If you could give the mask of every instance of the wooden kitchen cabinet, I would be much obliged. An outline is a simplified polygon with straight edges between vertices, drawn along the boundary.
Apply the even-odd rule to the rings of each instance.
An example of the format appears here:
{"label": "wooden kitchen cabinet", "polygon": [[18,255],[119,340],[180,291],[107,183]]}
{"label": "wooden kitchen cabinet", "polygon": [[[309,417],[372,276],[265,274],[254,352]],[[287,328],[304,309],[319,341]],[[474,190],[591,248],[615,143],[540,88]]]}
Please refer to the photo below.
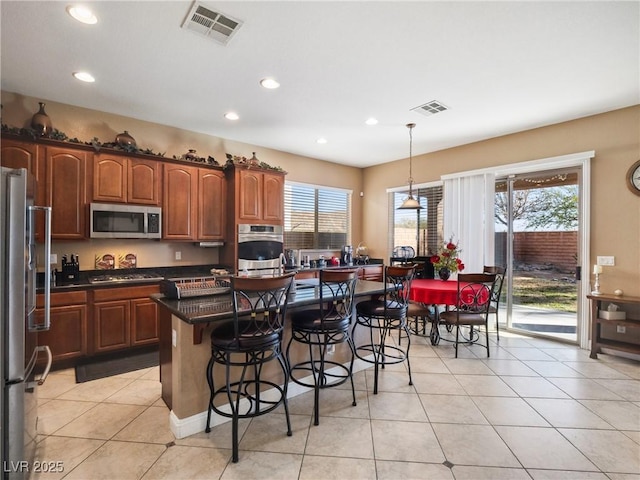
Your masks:
{"label": "wooden kitchen cabinet", "polygon": [[[18,169],[23,168],[33,175],[36,183],[35,202],[36,205],[45,205],[46,199],[46,190],[45,167],[44,162],[41,160],[42,148],[35,143],[3,138],[0,148],[0,156],[2,160],[2,166],[7,168]],[[36,240],[41,242],[44,237],[44,216],[41,212],[37,212]]]}
{"label": "wooden kitchen cabinet", "polygon": [[168,163],[164,167],[163,190],[163,239],[170,240],[196,240],[196,222],[198,175],[198,167]]}
{"label": "wooden kitchen cabinet", "polygon": [[93,185],[93,200],[97,202],[104,202],[142,204],[160,206],[160,183],[161,172],[160,163],[153,160],[135,159],[109,154],[98,154],[94,162]]}
{"label": "wooden kitchen cabinet", "polygon": [[238,223],[247,223],[282,224],[284,217],[284,173],[278,172],[274,173],[260,169],[254,169],[236,168],[235,180],[237,184],[235,192]]}
{"label": "wooden kitchen cabinet", "polygon": [[92,166],[88,162],[93,156],[90,152],[77,149],[45,146],[44,151],[44,160],[46,167],[46,205],[52,206],[52,217],[51,221],[52,239],[59,239],[70,240],[85,239],[87,235],[86,228],[87,186],[87,170],[92,171]]}
{"label": "wooden kitchen cabinet", "polygon": [[198,168],[198,216],[197,214],[198,226],[197,239],[203,241],[219,241],[225,239],[226,203],[226,180],[223,172],[218,170],[206,169]]}
{"label": "wooden kitchen cabinet", "polygon": [[[50,315],[51,322],[49,331],[38,332],[38,344],[50,346],[54,363],[87,356],[87,291],[67,292],[52,293]],[[44,321],[44,295],[40,294],[36,297],[37,307],[35,312],[36,320],[41,325]]]}
{"label": "wooden kitchen cabinet", "polygon": [[[36,189],[35,204],[52,207],[52,239],[72,240],[83,239],[87,236],[86,228],[87,182],[87,174],[93,171],[89,162],[93,156],[91,152],[80,148],[52,146],[35,142],[2,138],[2,165],[13,168],[26,168],[36,178]],[[38,213],[37,228],[37,239],[42,240],[44,226],[42,214]]]}
{"label": "wooden kitchen cabinet", "polygon": [[150,300],[149,295],[159,292],[159,286],[155,285],[139,286],[97,289],[93,291],[93,341],[91,353],[104,353],[136,346],[158,344],[158,314],[156,304]]}
{"label": "wooden kitchen cabinet", "polygon": [[163,209],[163,239],[172,240],[206,241],[221,240],[225,238],[226,184],[224,174],[221,170],[200,168],[193,166],[173,164],[165,164],[164,168]]}
{"label": "wooden kitchen cabinet", "polygon": [[378,281],[383,281],[384,271],[383,273],[384,265],[380,264],[373,265],[359,266],[358,277],[363,280]]}
{"label": "wooden kitchen cabinet", "polygon": [[130,301],[131,305],[131,312],[130,316],[131,322],[131,346],[138,346],[158,343],[159,336],[158,313],[158,304],[147,298],[138,298]]}

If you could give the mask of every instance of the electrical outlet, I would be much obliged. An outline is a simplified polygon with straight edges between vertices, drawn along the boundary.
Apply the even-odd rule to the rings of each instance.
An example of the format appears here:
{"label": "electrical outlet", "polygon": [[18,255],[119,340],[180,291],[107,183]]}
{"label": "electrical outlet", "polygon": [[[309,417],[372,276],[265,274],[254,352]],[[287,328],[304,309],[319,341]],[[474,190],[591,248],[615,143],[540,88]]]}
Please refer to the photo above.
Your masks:
{"label": "electrical outlet", "polygon": [[626,327],[624,326],[618,325],[616,328],[616,332],[620,334],[625,334],[626,332]]}
{"label": "electrical outlet", "polygon": [[335,353],[335,345],[333,344],[329,345],[327,345],[327,354],[331,355]]}
{"label": "electrical outlet", "polygon": [[176,347],[177,345],[177,331],[174,329],[172,329],[172,343],[173,347]]}
{"label": "electrical outlet", "polygon": [[176,251],[175,254],[175,260],[181,260],[182,256],[181,258],[181,251]]}
{"label": "electrical outlet", "polygon": [[58,260],[57,255],[56,253],[52,253],[51,255],[50,253],[50,259],[49,263],[52,264],[57,264]]}
{"label": "electrical outlet", "polygon": [[608,266],[615,266],[615,257],[613,256],[597,256],[597,265]]}

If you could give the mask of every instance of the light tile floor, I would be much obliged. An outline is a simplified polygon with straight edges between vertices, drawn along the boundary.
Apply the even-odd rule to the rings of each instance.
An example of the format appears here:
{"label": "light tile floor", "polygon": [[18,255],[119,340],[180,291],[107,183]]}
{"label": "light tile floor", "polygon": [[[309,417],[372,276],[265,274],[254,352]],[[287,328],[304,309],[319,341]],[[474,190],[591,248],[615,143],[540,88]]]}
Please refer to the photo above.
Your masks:
{"label": "light tile floor", "polygon": [[487,360],[483,349],[463,347],[457,360],[451,344],[443,341],[433,348],[427,339],[413,336],[410,354],[414,383],[410,387],[404,363],[381,370],[378,396],[372,394],[372,369],[356,373],[357,406],[351,406],[351,394],[346,385],[322,392],[320,426],[312,426],[312,393],[306,393],[290,399],[293,436],[287,437],[283,409],[241,424],[240,462],[231,464],[229,423],[215,427],[210,434],[201,433],[177,441],[169,430],[168,409],[160,398],[159,370],[152,368],[76,385],[73,370],[55,371],[40,390],[38,460],[63,463],[64,472],[41,473],[34,478],[97,479],[353,479],[587,479],[640,479],[640,362],[603,354],[593,361],[585,350],[551,341],[504,334]]}

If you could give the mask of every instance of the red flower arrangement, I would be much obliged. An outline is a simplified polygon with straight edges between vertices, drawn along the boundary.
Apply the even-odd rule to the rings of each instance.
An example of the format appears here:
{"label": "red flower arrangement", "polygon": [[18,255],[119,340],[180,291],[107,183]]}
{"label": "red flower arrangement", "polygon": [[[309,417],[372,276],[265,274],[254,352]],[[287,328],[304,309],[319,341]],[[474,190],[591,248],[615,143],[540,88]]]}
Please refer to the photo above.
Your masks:
{"label": "red flower arrangement", "polygon": [[443,247],[438,254],[432,256],[430,260],[433,265],[436,272],[443,268],[447,268],[451,272],[462,271],[466,267],[459,257],[460,251],[457,244],[451,239]]}

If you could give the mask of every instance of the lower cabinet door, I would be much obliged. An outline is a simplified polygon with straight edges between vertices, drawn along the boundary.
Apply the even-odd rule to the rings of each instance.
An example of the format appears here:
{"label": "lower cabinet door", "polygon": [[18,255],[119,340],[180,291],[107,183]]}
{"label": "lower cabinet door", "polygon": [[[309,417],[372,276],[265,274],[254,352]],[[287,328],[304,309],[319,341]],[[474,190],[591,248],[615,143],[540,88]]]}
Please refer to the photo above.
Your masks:
{"label": "lower cabinet door", "polygon": [[157,343],[159,339],[158,324],[158,308],[157,304],[148,298],[131,300],[131,346],[153,344]]}
{"label": "lower cabinet door", "polygon": [[[85,356],[87,353],[87,309],[86,305],[72,305],[60,307],[52,307],[50,312],[51,320],[51,328],[47,331],[38,332],[38,345],[47,345],[51,350],[54,362],[64,360]],[[44,310],[38,308],[35,313],[38,323],[43,323],[44,314]]]}
{"label": "lower cabinet door", "polygon": [[94,349],[95,353],[99,353],[122,349],[130,346],[130,301],[128,300],[94,303]]}

